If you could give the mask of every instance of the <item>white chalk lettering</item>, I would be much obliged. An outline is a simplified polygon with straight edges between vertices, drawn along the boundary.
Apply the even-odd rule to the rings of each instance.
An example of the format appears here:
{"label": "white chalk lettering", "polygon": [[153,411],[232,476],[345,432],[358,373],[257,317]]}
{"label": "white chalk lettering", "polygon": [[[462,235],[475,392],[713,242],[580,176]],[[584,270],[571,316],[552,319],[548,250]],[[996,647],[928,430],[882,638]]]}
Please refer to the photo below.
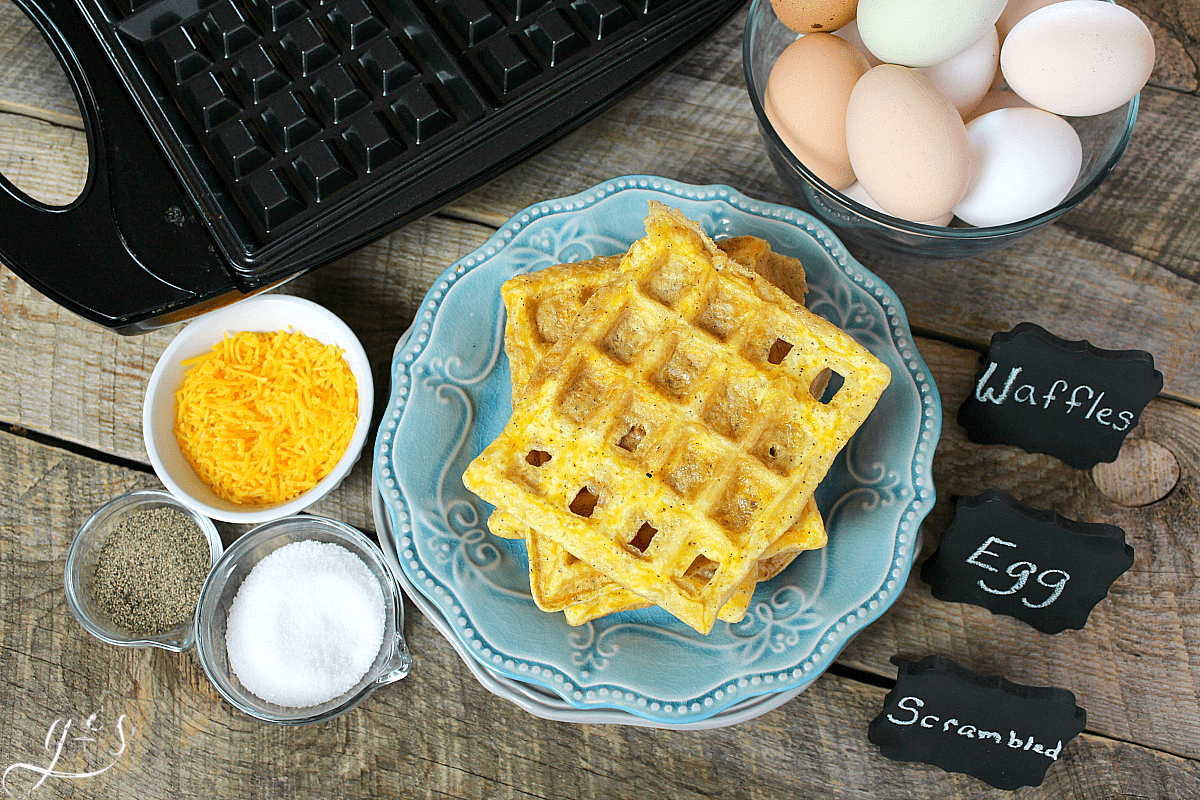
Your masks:
{"label": "white chalk lettering", "polygon": [[1088,399],[1092,399],[1095,395],[1094,391],[1089,386],[1081,385],[1072,390],[1070,399],[1065,403],[1068,407],[1067,414],[1076,408],[1080,407],[1084,404],[1078,400],[1077,396],[1080,390],[1086,390],[1088,393]]}
{"label": "white chalk lettering", "polygon": [[987,383],[997,366],[996,362],[990,362],[989,366],[978,383],[975,392],[976,399],[981,402],[991,402],[998,405],[1004,402],[1009,393],[1017,375],[1022,371],[1022,367],[1015,367],[1010,371],[999,397],[996,396],[992,387],[985,387]]}
{"label": "white chalk lettering", "polygon": [[[1107,395],[1107,390],[1098,391],[1089,385],[1081,384],[1073,388],[1066,380],[1056,379],[1044,394],[1040,395],[1040,405],[1037,385],[1023,383],[1013,390],[1016,378],[1022,371],[1022,367],[1012,367],[1003,385],[997,394],[996,386],[988,385],[998,366],[995,361],[990,363],[976,385],[974,395],[978,401],[1001,405],[1009,401],[1025,404],[1051,411],[1056,400],[1062,400],[1057,410],[1069,415],[1076,409],[1089,405],[1089,410],[1082,417],[1120,432],[1129,429],[1134,422],[1135,414],[1129,410],[1118,411],[1101,403]],[[1118,421],[1113,421],[1114,413]]]}
{"label": "white chalk lettering", "polygon": [[1016,547],[1015,543],[1006,541],[994,536],[991,536],[970,556],[966,559],[966,563],[981,567],[992,572],[999,572],[996,568],[990,565],[977,560],[980,555],[988,555],[1000,558],[1000,554],[989,550],[988,547],[993,544],[1001,544],[1010,547]]}
{"label": "white chalk lettering", "polygon": [[[1052,568],[1039,572],[1039,567],[1031,561],[1018,561],[1007,566],[1002,572],[1015,580],[1006,588],[1000,588],[990,585],[983,579],[977,580],[977,585],[986,592],[996,595],[1012,595],[1022,590],[1026,585],[1030,577],[1036,573],[1035,583],[1053,591],[1043,602],[1032,603],[1026,598],[1021,598],[1022,604],[1034,610],[1047,607],[1059,598],[1070,578],[1070,574],[1060,569]],[[991,546],[997,544],[1015,548],[1016,544],[990,535],[966,560],[966,563],[979,567],[993,573],[1001,573],[998,568],[979,559],[984,556],[1000,558],[1002,554],[990,549]]]}
{"label": "white chalk lettering", "polygon": [[912,712],[912,718],[906,721],[899,720],[890,714],[887,715],[887,719],[892,722],[899,725],[910,725],[916,722],[921,714],[916,710],[924,706],[924,701],[914,696],[905,696],[897,705],[900,709]]}
{"label": "white chalk lettering", "polygon": [[977,584],[984,590],[992,594],[1001,595],[1007,595],[1014,594],[1023,588],[1028,579],[1029,575],[1037,569],[1036,565],[1027,561],[1023,561],[1010,564],[1004,573],[1016,579],[1012,586],[1007,589],[996,589],[986,584],[982,578]]}
{"label": "white chalk lettering", "polygon": [[1013,397],[1014,402],[1024,402],[1033,405],[1037,405],[1035,394],[1036,390],[1031,384],[1023,384],[1014,392]]}
{"label": "white chalk lettering", "polygon": [[[912,715],[905,718],[899,718],[889,713],[885,718],[897,725],[906,726],[917,724],[922,728],[937,729],[935,723],[942,720],[939,716],[931,714],[922,716],[918,709],[924,708],[926,702],[915,696],[905,696],[896,706]],[[977,740],[986,741],[996,745],[1005,745],[1005,737],[998,731],[993,731],[970,724],[964,724],[954,717],[949,717],[940,725],[942,732]],[[1056,761],[1061,751],[1062,745],[1061,739],[1053,749],[1035,741],[1033,736],[1021,737],[1014,731],[1010,731],[1006,746],[1013,749],[1037,753]]]}
{"label": "white chalk lettering", "polygon": [[1070,387],[1066,382],[1060,379],[1055,381],[1051,386],[1050,390],[1044,397],[1045,402],[1042,408],[1048,408],[1051,402],[1059,396],[1054,392],[1060,387],[1060,383],[1062,389],[1066,389]]}
{"label": "white chalk lettering", "polygon": [[[1056,569],[1050,569],[1044,571],[1038,575],[1036,579],[1037,583],[1045,587],[1054,589],[1049,597],[1043,602],[1036,604],[1031,603],[1026,599],[1022,597],[1022,603],[1032,609],[1044,608],[1054,602],[1061,594],[1066,583],[1070,578],[1069,574],[1062,570]],[[1062,577],[1058,580],[1047,584],[1046,577],[1054,573],[1056,573]]]}

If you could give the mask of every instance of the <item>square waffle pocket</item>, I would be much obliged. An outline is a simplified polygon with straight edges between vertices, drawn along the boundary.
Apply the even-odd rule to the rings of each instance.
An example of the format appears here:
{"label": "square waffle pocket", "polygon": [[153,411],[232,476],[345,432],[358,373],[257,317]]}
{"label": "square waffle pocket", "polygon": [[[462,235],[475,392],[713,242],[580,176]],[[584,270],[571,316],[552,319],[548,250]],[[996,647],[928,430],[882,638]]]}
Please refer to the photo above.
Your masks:
{"label": "square waffle pocket", "polygon": [[[585,261],[555,266],[509,279],[501,288],[507,313],[505,348],[509,360],[514,407],[518,404],[536,364],[553,344],[569,332],[584,304],[596,290],[614,277],[622,256],[599,256]],[[564,611],[569,624],[578,625],[608,614],[648,607],[652,603],[603,576],[588,563],[575,558],[553,540],[540,535],[500,508],[488,520],[489,529],[499,537],[526,540],[531,595],[540,609],[550,612]],[[749,576],[719,612],[719,619],[736,624],[744,617],[757,583],[773,578],[802,551],[823,547],[827,539],[821,515],[811,499],[798,521],[765,552],[756,571]],[[802,303],[807,290],[801,262],[774,252],[764,240],[749,235],[717,241],[717,246],[732,259],[761,273],[795,300]]]}
{"label": "square waffle pocket", "polygon": [[[835,456],[872,409],[889,382],[888,369],[857,342],[724,253],[683,214],[652,201],[645,237],[634,243],[616,275],[586,302],[573,329],[543,356],[504,431],[469,466],[462,479],[469,490],[511,514],[628,589],[657,604],[702,633],[710,631],[720,609],[756,567],[766,549],[797,520]],[[817,390],[833,372],[843,381],[831,398]]]}

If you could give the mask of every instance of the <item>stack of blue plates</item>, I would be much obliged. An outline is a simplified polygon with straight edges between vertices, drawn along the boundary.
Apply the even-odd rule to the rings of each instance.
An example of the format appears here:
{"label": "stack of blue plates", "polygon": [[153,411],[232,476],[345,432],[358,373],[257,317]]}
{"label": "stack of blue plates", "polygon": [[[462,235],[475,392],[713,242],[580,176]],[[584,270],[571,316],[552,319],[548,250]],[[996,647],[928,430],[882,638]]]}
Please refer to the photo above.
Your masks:
{"label": "stack of blue plates", "polygon": [[[473,254],[454,265],[435,282],[393,357],[390,400],[384,411],[375,449],[375,511],[379,535],[402,587],[450,642],[484,687],[541,717],[565,721],[685,728],[719,727],[753,718],[793,698],[827,668],[850,639],[884,612],[903,589],[917,551],[920,525],[935,500],[930,468],[941,425],[941,403],[934,383],[914,344],[902,306],[891,289],[851,257],[825,226],[797,210],[747,198],[726,186],[689,186],[646,175],[613,179],[575,196],[535,204],[518,214]],[[830,537],[826,548],[802,554],[774,580],[760,584],[742,623],[719,623],[703,636],[657,608],[614,614],[577,627],[538,609],[530,596],[524,542],[496,538],[485,527],[491,507],[464,489],[460,478],[467,464],[499,433],[511,414],[509,367],[503,349],[505,316],[499,286],[513,275],[556,264],[623,252],[642,235],[651,198],[680,209],[716,238],[751,234],[767,240],[775,251],[798,257],[807,271],[808,306],[873,351],[892,371],[892,381],[876,408],[836,461],[816,495]]]}

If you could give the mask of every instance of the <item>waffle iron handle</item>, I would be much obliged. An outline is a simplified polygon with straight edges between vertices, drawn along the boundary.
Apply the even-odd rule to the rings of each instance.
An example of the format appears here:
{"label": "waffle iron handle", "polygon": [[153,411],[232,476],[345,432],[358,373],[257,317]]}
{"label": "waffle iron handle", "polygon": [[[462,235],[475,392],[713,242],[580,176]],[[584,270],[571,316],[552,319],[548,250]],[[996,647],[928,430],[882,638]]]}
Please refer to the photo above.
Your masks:
{"label": "waffle iron handle", "polygon": [[0,260],[39,291],[83,317],[128,334],[171,321],[171,312],[232,291],[231,278],[193,206],[74,0],[14,0],[46,38],[72,84],[86,128],[90,162],[86,183],[79,197],[65,207],[52,207],[31,198],[0,174]]}

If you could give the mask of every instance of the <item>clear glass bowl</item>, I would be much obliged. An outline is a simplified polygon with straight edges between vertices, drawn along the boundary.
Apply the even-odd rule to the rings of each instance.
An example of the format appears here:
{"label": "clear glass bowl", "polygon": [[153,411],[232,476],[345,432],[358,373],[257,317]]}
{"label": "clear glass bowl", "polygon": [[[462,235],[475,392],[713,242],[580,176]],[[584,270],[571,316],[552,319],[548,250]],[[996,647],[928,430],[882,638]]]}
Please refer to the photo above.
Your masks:
{"label": "clear glass bowl", "polygon": [[778,19],[769,0],[752,0],[743,40],[743,63],[745,79],[766,151],[779,177],[804,208],[830,226],[846,242],[871,252],[918,260],[966,259],[1004,248],[1047,225],[1089,197],[1119,162],[1133,131],[1138,109],[1138,96],[1113,111],[1098,116],[1066,118],[1080,136],[1083,149],[1083,163],[1079,177],[1066,199],[1049,211],[1009,225],[979,228],[965,226],[937,227],[898,219],[870,208],[840,193],[815,175],[785,145],[768,120],[762,102],[769,73],[779,54],[798,37]]}
{"label": "clear glass bowl", "polygon": [[[196,621],[196,653],[207,676],[226,701],[245,714],[269,722],[292,725],[320,722],[336,717],[356,707],[376,689],[406,677],[411,667],[411,659],[403,634],[403,598],[379,547],[353,527],[331,519],[305,515],[296,515],[263,524],[247,532],[230,547],[213,569],[201,593]],[[355,686],[342,695],[319,705],[298,708],[283,706],[263,700],[244,688],[230,669],[225,640],[226,624],[230,606],[244,579],[263,558],[283,546],[305,540],[336,543],[360,557],[377,580],[384,597],[385,623],[383,642],[373,664]]]}
{"label": "clear glass bowl", "polygon": [[68,551],[64,573],[67,602],[72,613],[84,628],[99,639],[113,645],[135,647],[155,647],[181,653],[193,645],[195,629],[192,618],[167,633],[152,636],[133,633],[115,624],[94,600],[94,579],[97,560],[102,547],[115,526],[139,511],[167,507],[183,512],[198,525],[208,540],[212,564],[220,558],[223,548],[219,534],[211,520],[181,503],[164,490],[138,490],[123,495],[102,506],[79,529]]}

